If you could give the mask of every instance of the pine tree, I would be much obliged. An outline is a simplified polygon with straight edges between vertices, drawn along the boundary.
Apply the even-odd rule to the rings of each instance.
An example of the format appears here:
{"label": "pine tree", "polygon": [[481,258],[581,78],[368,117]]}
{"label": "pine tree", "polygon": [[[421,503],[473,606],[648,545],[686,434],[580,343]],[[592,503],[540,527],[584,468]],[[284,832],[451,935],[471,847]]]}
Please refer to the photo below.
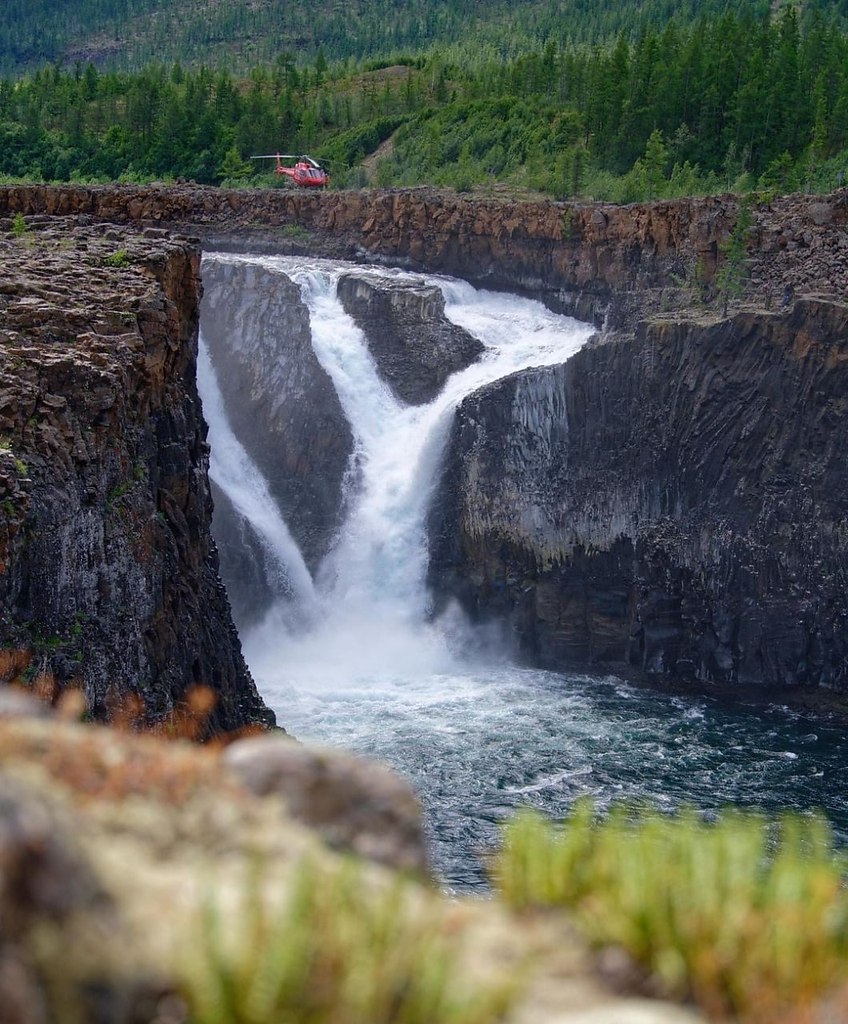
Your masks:
{"label": "pine tree", "polygon": [[736,222],[722,253],[722,262],[716,274],[715,282],[718,293],[723,298],[723,315],[727,315],[729,302],[741,297],[744,292],[744,283],[747,277],[747,249],[748,237],[752,224],[752,213],[749,205],[744,202],[740,205]]}
{"label": "pine tree", "polygon": [[660,185],[665,179],[665,170],[668,159],[668,150],[663,140],[663,133],[658,129],[654,129],[647,142],[644,156],[641,162],[643,170],[648,201],[652,200],[658,192]]}

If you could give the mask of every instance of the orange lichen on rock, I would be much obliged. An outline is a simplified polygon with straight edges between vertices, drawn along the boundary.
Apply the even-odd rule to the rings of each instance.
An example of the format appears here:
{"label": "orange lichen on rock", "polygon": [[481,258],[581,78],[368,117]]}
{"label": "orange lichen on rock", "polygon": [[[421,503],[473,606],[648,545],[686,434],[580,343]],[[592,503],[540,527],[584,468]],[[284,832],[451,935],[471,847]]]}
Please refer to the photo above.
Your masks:
{"label": "orange lichen on rock", "polygon": [[0,683],[18,683],[32,663],[33,652],[28,649],[5,648],[0,650]]}

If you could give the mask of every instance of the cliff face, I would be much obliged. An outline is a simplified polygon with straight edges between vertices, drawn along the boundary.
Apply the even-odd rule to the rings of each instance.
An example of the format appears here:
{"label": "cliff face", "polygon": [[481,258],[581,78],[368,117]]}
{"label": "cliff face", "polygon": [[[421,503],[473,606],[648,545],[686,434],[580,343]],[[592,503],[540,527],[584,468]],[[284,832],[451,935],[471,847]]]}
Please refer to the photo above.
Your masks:
{"label": "cliff face", "polygon": [[[386,258],[424,269],[454,274],[488,286],[530,291],[553,307],[592,321],[630,324],[640,311],[690,304],[698,291],[710,291],[721,248],[738,216],[738,201],[728,196],[618,206],[595,204],[511,201],[462,196],[425,189],[315,193],[285,189],[228,191],[196,186],[109,186],[0,186],[0,215],[81,215],[116,223],[189,225],[210,247],[273,252],[310,252],[361,260]],[[848,221],[848,188],[826,197],[787,196],[753,209],[751,288],[762,299],[778,304],[787,287],[841,296],[848,290],[845,226]]]}
{"label": "cliff face", "polygon": [[842,433],[848,384],[848,306],[809,300],[782,314],[741,313],[724,322],[653,320],[639,326],[635,339],[591,345],[560,367],[524,371],[466,399],[454,426],[439,499],[433,512],[431,582],[443,598],[456,596],[477,619],[503,618],[525,656],[543,665],[628,665],[649,676],[732,684],[848,686],[848,601],[844,583],[848,566],[846,466]]}
{"label": "cliff face", "polygon": [[309,567],[314,571],[327,551],[339,522],[343,479],[353,447],[352,434],[332,382],[312,351],[308,308],[302,303],[299,287],[284,275],[255,265],[206,259],[203,265],[204,294],[201,306],[202,329],[212,357],[232,430],[258,465]]}
{"label": "cliff face", "polygon": [[229,728],[274,718],[259,699],[241,656],[210,535],[211,503],[205,469],[208,455],[195,378],[199,252],[187,242],[120,234],[113,229],[44,230],[0,234],[0,257],[4,270],[0,294],[0,433],[3,451],[0,472],[0,623],[5,678],[20,675],[83,685],[91,713],[106,716],[114,695],[137,692],[151,718],[167,714],[193,684],[207,684],[219,695],[211,727]]}
{"label": "cliff face", "polygon": [[[529,371],[468,399],[457,419],[439,504],[433,514],[432,581],[443,599],[455,594],[479,617],[505,616],[526,656],[547,665],[588,664],[628,665],[649,675],[729,683],[848,685],[845,679],[843,476],[841,451],[844,308],[833,300],[848,294],[848,189],[826,197],[785,197],[753,210],[746,304],[728,320],[695,304],[714,300],[716,266],[738,211],[731,197],[618,207],[546,203],[515,204],[416,190],[364,193],[246,192],[128,187],[0,187],[0,213],[59,214],[144,224],[194,225],[210,245],[277,252],[297,250],[366,260],[385,259],[535,293],[553,307],[600,319],[617,331],[558,369]],[[325,454],[335,467],[327,493],[316,483],[305,505],[322,509],[316,525],[283,505],[312,567],[319,561],[338,512],[338,487],[350,447],[346,434],[336,451],[328,438],[346,429],[335,411],[326,426],[327,444],[314,449],[313,429],[298,439],[295,418],[318,413],[305,398],[296,416],[271,400],[262,415],[263,425],[294,441],[279,488],[280,504],[292,480],[305,489]],[[253,392],[269,383],[306,394],[318,378],[294,359],[292,385],[245,353],[226,356]],[[14,509],[32,500],[11,451],[0,455],[0,475]],[[361,282],[350,285],[353,305],[381,303]],[[215,316],[225,322],[233,295],[223,285]],[[309,359],[302,323],[285,328]]]}

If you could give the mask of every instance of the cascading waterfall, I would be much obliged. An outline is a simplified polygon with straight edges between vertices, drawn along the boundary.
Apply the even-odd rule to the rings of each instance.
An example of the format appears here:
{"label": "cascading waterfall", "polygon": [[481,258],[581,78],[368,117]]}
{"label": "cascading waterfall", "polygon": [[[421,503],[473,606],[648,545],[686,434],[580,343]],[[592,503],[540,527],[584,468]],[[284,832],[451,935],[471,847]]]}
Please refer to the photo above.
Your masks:
{"label": "cascading waterfall", "polygon": [[209,429],[208,438],[211,450],[209,472],[211,478],[229,498],[237,512],[250,523],[264,550],[272,567],[274,590],[292,600],[304,613],[312,613],[317,605],[317,597],[311,576],[298,548],[285,523],[261,473],[233,433],[226,415],[223,398],[207,347],[201,334],[199,341],[197,375]]}
{"label": "cascading waterfall", "polygon": [[[426,518],[454,408],[473,390],[526,366],[561,362],[576,351],[592,333],[591,327],[548,311],[540,302],[478,290],[463,282],[437,279],[446,299],[446,316],[482,341],[486,349],[480,361],[450,377],[441,393],[427,406],[410,406],[398,401],[380,377],[362,331],[346,313],[336,295],[338,278],[352,267],[321,260],[264,258],[265,269],[276,269],[298,284],[310,315],[314,354],[333,382],[353,432],[355,471],[350,473],[349,513],[334,548],[319,573],[318,591],[324,614],[310,634],[293,637],[286,660],[299,678],[338,680],[340,665],[349,676],[372,681],[376,672],[402,675],[450,671],[459,652],[447,642],[457,629],[456,618],[432,625],[426,621],[428,598],[425,582],[427,562]],[[271,613],[265,627],[245,639],[246,651],[260,676],[265,657],[277,658],[275,642],[288,611],[283,604]],[[386,277],[420,280],[419,276],[383,269]]]}
{"label": "cascading waterfall", "polygon": [[[518,805],[529,802],[553,814],[564,814],[578,796],[590,794],[602,805],[618,797],[649,799],[669,807],[681,801],[712,809],[729,802],[777,808],[824,806],[844,837],[848,832],[848,799],[840,782],[848,753],[845,730],[775,708],[751,712],[706,698],[686,699],[633,689],[620,681],[524,670],[467,651],[472,634],[455,617],[428,623],[426,516],[454,409],[466,394],[521,368],[562,362],[586,341],[592,330],[526,299],[478,291],[463,282],[433,278],[445,295],[447,316],[486,345],[482,359],[448,379],[442,393],[427,406],[407,406],[397,401],[378,373],[364,337],[335,296],[339,275],[356,267],[314,259],[217,255],[213,259],[254,261],[297,282],[310,313],[313,350],[335,386],[355,440],[343,527],[314,584],[261,476],[230,430],[207,352],[201,347],[199,380],[212,450],[211,475],[275,557],[286,592],[262,624],[243,637],[246,657],[263,694],[294,735],[339,744],[385,760],[411,778],[422,797],[437,866],[447,886],[470,888],[485,886],[478,854],[494,842],[496,823]],[[398,270],[368,268],[387,277],[422,279]]]}

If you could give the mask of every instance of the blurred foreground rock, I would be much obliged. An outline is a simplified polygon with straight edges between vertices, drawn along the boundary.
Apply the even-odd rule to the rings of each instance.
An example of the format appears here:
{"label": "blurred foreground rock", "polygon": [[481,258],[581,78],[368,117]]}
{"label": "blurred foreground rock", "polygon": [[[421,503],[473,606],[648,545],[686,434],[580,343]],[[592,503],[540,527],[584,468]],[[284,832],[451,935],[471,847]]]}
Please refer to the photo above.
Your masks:
{"label": "blurred foreground rock", "polygon": [[[311,752],[284,738],[238,741],[224,750],[38,717],[0,717],[0,1021],[4,1024],[147,1024],[185,1021],[185,1010],[175,992],[175,965],[194,951],[204,910],[211,904],[230,909],[226,927],[238,932],[245,891],[260,864],[263,890],[271,898],[287,889],[299,864],[332,865],[340,860],[322,836],[406,868],[424,863],[412,793],[385,769],[327,751]],[[612,994],[598,979],[587,951],[563,923],[543,917],[514,918],[494,903],[445,899],[431,888],[410,882],[399,907],[434,910],[463,945],[461,970],[470,978],[499,983],[516,971],[527,975],[527,987],[508,1019],[513,1024],[690,1024],[697,1019],[681,1008]],[[365,861],[360,883],[380,889],[393,884],[393,871]],[[293,819],[293,814],[314,816],[316,831]]]}

